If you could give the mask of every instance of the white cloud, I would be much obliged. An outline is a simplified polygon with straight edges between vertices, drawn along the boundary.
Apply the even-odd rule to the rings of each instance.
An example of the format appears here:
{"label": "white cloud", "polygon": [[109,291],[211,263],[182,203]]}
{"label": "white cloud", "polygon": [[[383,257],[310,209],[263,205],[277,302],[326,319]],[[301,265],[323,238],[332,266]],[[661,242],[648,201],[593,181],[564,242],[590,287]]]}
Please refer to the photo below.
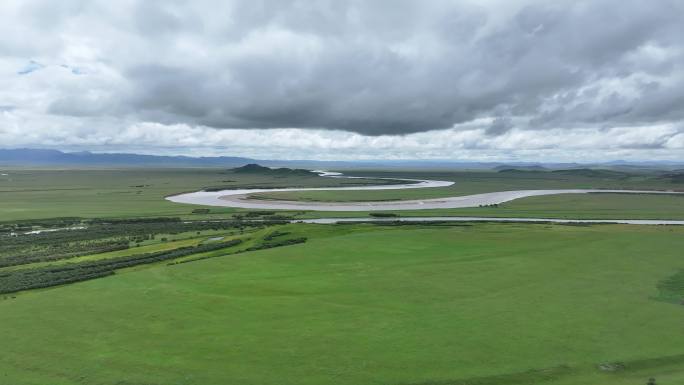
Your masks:
{"label": "white cloud", "polygon": [[682,159],[684,116],[684,25],[681,21],[684,5],[676,0],[636,1],[543,1],[539,0],[435,1],[402,0],[378,1],[255,2],[250,0],[177,2],[8,0],[0,3],[0,83],[0,147],[49,147],[76,149],[235,155],[298,158],[436,158],[473,159],[602,157]]}
{"label": "white cloud", "polygon": [[[125,151],[158,154],[183,154],[196,156],[219,155],[290,159],[429,159],[494,160],[595,161],[617,157],[621,159],[642,160],[656,159],[679,160],[684,149],[684,130],[673,125],[620,127],[603,130],[585,129],[568,130],[556,129],[538,131],[514,129],[498,136],[487,135],[489,122],[486,118],[449,129],[403,135],[366,136],[355,133],[340,131],[285,128],[265,130],[239,129],[226,130],[183,124],[164,124],[153,122],[131,122],[121,127],[118,120],[91,121],[87,119],[64,118],[58,123],[52,118],[42,131],[22,129],[38,122],[26,119],[19,111],[0,112],[0,141],[7,147],[31,147],[40,146],[72,150],[93,149],[106,152]],[[98,124],[99,130],[90,130],[90,124]]]}

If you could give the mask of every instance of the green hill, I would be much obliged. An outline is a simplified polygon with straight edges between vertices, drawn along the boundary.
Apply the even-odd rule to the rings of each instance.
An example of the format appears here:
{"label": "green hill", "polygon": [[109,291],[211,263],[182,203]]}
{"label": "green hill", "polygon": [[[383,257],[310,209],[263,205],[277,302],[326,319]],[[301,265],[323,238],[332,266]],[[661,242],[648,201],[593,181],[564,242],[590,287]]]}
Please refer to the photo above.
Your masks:
{"label": "green hill", "polygon": [[318,175],[309,170],[303,169],[281,168],[273,168],[262,166],[258,164],[251,163],[240,167],[235,168],[231,170],[233,173],[240,174],[254,174],[274,176],[310,176],[314,177]]}

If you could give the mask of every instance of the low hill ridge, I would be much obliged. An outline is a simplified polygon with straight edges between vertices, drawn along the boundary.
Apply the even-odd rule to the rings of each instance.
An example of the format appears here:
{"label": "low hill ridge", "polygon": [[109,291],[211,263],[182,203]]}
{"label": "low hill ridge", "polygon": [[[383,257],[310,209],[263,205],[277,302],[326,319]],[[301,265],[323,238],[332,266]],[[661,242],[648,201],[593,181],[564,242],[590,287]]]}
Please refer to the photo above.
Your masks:
{"label": "low hill ridge", "polygon": [[256,174],[278,176],[290,176],[294,175],[305,176],[318,176],[309,170],[303,169],[281,168],[273,168],[262,166],[258,164],[254,163],[250,163],[243,166],[231,169],[233,173],[244,174]]}

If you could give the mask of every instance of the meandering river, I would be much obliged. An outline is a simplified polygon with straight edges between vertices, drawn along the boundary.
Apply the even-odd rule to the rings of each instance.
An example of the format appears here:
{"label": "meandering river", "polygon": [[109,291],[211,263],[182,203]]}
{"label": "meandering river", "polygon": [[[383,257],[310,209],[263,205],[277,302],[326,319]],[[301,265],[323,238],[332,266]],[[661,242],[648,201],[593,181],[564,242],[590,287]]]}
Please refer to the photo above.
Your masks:
{"label": "meandering river", "polygon": [[[404,184],[339,187],[307,188],[249,189],[239,189],[215,191],[200,191],[170,196],[165,198],[173,202],[189,204],[254,209],[272,209],[326,211],[366,211],[401,210],[443,209],[476,207],[486,205],[498,204],[521,198],[536,196],[563,194],[596,193],[662,194],[682,194],[668,191],[582,189],[517,190],[485,193],[461,196],[413,200],[402,200],[371,202],[305,202],[299,201],[250,199],[249,195],[254,193],[269,192],[308,191],[342,191],[407,189],[441,187],[452,186],[454,182],[448,181],[387,178],[371,178],[380,179],[402,180],[408,183]],[[313,171],[324,177],[358,179],[369,179],[362,177],[345,176],[339,173],[320,171]]]}

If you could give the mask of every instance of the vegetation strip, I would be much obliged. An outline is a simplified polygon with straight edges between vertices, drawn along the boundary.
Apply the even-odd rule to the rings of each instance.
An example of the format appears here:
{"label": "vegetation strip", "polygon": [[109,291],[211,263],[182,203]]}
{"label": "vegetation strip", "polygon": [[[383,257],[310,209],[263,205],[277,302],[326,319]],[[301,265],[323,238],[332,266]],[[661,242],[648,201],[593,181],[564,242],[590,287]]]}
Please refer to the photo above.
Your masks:
{"label": "vegetation strip", "polygon": [[59,261],[84,256],[124,250],[130,247],[152,242],[160,235],[163,243],[168,237],[178,234],[193,232],[232,230],[242,231],[246,228],[259,228],[270,225],[286,223],[269,217],[250,222],[235,219],[208,221],[182,221],[177,218],[93,219],[95,220],[70,219],[50,221],[28,221],[0,224],[0,269],[5,267],[27,265],[34,263]]}
{"label": "vegetation strip", "polygon": [[182,257],[193,254],[217,250],[238,245],[243,241],[237,239],[226,242],[207,244],[191,247],[185,247],[169,251],[142,254],[125,257],[75,263],[69,263],[57,266],[50,266],[35,268],[31,268],[0,273],[0,293],[5,294],[24,290],[48,287],[92,279],[113,274],[115,270],[139,265],[152,263]]}
{"label": "vegetation strip", "polygon": [[[265,242],[256,246],[253,246],[243,250],[239,250],[234,252],[221,255],[213,255],[203,256],[195,258],[173,262],[167,265],[174,265],[181,264],[214,258],[222,256],[239,254],[244,252],[253,251],[272,248],[291,245],[303,243],[307,241],[307,237],[301,237],[299,238],[289,239],[273,242]],[[265,240],[269,237],[266,237]]]}
{"label": "vegetation strip", "polygon": [[0,256],[0,268],[4,267],[15,266],[39,262],[47,262],[78,257],[91,254],[96,254],[129,249],[129,242],[126,240],[113,240],[100,242],[96,241],[84,244],[77,242],[72,242],[60,245],[55,245],[43,248],[39,247],[34,247],[27,250],[14,250],[19,254],[12,255]]}

